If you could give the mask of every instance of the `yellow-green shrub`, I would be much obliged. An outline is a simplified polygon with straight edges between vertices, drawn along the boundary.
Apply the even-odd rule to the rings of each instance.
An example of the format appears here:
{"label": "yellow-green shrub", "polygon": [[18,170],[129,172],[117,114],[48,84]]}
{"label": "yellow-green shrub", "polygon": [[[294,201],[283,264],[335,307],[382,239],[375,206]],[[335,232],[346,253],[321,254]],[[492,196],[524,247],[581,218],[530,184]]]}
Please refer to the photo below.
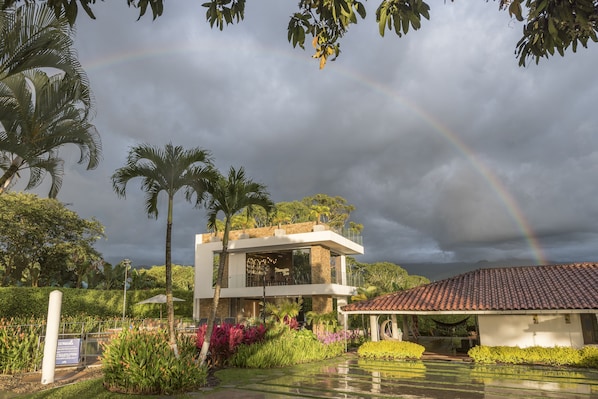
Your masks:
{"label": "yellow-green shrub", "polygon": [[397,341],[383,340],[385,341],[373,342],[366,342],[359,347],[357,352],[360,357],[374,359],[420,359],[426,349],[422,346],[415,343],[404,341]]}
{"label": "yellow-green shrub", "polygon": [[580,353],[581,358],[579,365],[583,367],[594,368],[598,368],[598,347],[592,346],[581,348]]}
{"label": "yellow-green shrub", "polygon": [[541,347],[537,346],[524,348],[503,346],[490,347],[486,346],[476,346],[468,351],[468,355],[477,363],[488,364],[500,363],[509,364],[542,364],[558,366],[568,365],[573,366],[596,367],[598,364],[598,348],[585,348],[580,350],[569,347]]}

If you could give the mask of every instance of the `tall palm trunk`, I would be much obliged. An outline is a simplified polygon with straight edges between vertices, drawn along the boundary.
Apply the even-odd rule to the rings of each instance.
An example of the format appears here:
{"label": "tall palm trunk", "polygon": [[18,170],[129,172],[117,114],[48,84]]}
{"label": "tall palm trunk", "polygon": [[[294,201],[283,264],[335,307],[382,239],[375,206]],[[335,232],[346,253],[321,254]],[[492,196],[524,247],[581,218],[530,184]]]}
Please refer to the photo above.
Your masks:
{"label": "tall palm trunk", "polygon": [[14,177],[22,164],[22,158],[18,156],[11,162],[10,167],[6,170],[2,176],[0,176],[0,194],[2,194],[11,183]]}
{"label": "tall palm trunk", "polygon": [[225,217],[225,225],[223,239],[222,252],[220,256],[217,277],[214,289],[214,296],[207,323],[207,327],[199,357],[200,361],[200,366],[204,366],[206,363],[208,353],[210,345],[211,337],[213,331],[219,302],[222,283],[225,268],[228,266],[228,245],[230,226],[231,222],[229,217]]}
{"label": "tall palm trunk", "polygon": [[168,206],[167,221],[165,258],[166,283],[167,313],[169,337],[169,343],[175,354],[178,358],[178,352],[176,336],[174,325],[174,312],[173,303],[172,280],[171,248],[172,236],[172,226],[173,204],[173,195],[168,195]]}

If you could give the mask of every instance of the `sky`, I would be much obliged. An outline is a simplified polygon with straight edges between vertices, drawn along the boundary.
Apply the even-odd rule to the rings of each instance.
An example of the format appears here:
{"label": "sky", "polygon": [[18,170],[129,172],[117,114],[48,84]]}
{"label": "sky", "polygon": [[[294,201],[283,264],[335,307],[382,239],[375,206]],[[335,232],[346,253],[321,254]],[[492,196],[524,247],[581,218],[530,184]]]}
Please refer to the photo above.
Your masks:
{"label": "sky", "polygon": [[[439,263],[520,260],[525,264],[596,261],[598,256],[598,149],[595,66],[598,62],[598,44],[520,68],[514,52],[523,26],[498,9],[498,2],[431,2],[431,20],[400,38],[390,32],[380,38],[374,12],[378,2],[366,3],[368,15],[343,37],[340,57],[319,70],[308,40],[305,51],[288,44],[286,28],[296,1],[264,0],[247,2],[244,22],[211,30],[200,1],[165,2],[164,15],[153,21],[149,15],[137,21],[138,14],[122,0],[96,3],[93,8],[98,20],[90,20],[81,9],[76,26],[75,45],[95,96],[95,124],[102,138],[104,160],[92,172],[77,164],[78,151],[66,147],[60,151],[66,162],[64,180],[58,198],[85,218],[95,217],[105,226],[107,238],[95,246],[111,264],[128,257],[136,265],[163,265],[167,198],[161,197],[158,220],[147,217],[139,181],[129,182],[126,199],[116,197],[109,177],[124,164],[130,147],[143,143],[162,148],[166,143],[209,150],[219,170],[225,174],[230,167],[244,167],[248,176],[266,186],[274,202],[298,200],[319,193],[343,197],[357,208],[350,219],[363,225],[364,255],[357,257],[360,262]],[[206,231],[206,211],[192,207],[181,192],[175,199],[173,263],[193,265],[194,235]],[[34,192],[47,195],[47,183]]]}

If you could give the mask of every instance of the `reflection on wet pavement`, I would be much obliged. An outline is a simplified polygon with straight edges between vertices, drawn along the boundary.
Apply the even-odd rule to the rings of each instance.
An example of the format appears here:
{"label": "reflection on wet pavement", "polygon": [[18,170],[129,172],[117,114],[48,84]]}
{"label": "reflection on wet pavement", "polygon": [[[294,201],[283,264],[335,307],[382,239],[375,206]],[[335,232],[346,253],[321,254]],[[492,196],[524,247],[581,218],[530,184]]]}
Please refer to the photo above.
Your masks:
{"label": "reflection on wet pavement", "polygon": [[484,399],[521,398],[598,399],[598,372],[591,370],[525,366],[504,366],[498,365],[486,366],[463,362],[432,361],[416,362],[359,360],[355,355],[349,354],[340,359],[274,370],[221,370],[217,375],[224,381],[223,386],[213,391],[199,393],[191,396],[215,399],[226,398],[265,399],[300,398],[394,398],[417,399]]}

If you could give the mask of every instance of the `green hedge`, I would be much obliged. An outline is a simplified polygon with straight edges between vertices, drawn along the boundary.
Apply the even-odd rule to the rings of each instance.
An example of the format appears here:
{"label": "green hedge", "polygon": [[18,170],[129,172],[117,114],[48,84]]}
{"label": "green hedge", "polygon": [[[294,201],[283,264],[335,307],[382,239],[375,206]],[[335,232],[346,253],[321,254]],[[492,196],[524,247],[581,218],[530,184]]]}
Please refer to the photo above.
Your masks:
{"label": "green hedge", "polygon": [[[45,318],[47,314],[49,296],[52,291],[57,290],[63,292],[61,312],[61,316],[72,316],[85,315],[106,318],[122,316],[123,296],[123,290],[88,290],[69,288],[43,287],[39,288],[25,287],[0,287],[0,315],[5,318],[28,317]],[[133,318],[159,318],[161,305],[163,309],[163,317],[166,317],[166,305],[153,304],[141,305],[134,305],[137,303],[152,296],[165,293],[163,289],[154,289],[150,290],[133,290],[127,291],[127,303],[126,316]],[[174,290],[173,295],[178,298],[186,300],[182,302],[174,302],[175,317],[191,318],[193,306],[193,291],[185,290]]]}
{"label": "green hedge", "polygon": [[581,349],[577,349],[569,347],[541,347],[537,346],[524,348],[503,346],[490,347],[488,346],[476,346],[468,351],[468,355],[477,363],[486,364],[493,364],[497,363],[510,364],[541,364],[557,366],[574,366],[581,367],[598,368],[598,347],[586,347]]}
{"label": "green hedge", "polygon": [[385,341],[371,342],[366,342],[359,347],[357,352],[360,357],[370,359],[420,359],[425,351],[424,347],[415,343],[404,341],[397,341],[383,340]]}

